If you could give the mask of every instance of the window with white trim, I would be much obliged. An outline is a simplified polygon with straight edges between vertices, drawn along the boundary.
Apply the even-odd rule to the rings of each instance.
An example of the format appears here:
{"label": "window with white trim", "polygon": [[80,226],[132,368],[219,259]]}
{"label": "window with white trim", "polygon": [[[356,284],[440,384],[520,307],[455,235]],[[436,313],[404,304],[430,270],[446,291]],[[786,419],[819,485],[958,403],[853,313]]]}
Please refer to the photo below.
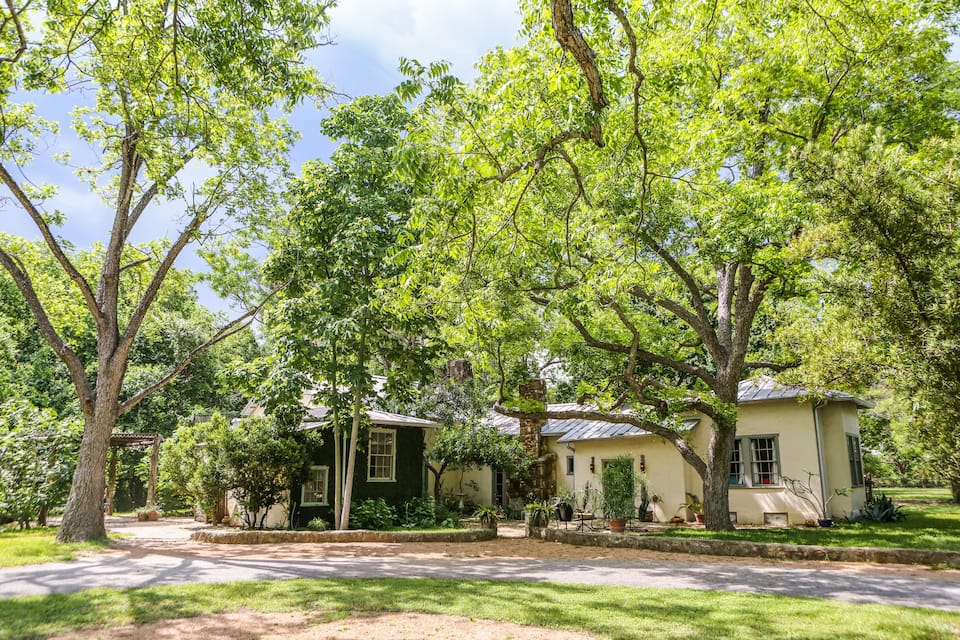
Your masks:
{"label": "window with white trim", "polygon": [[313,506],[328,505],[327,490],[328,466],[311,466],[306,480],[302,486],[300,502],[302,506]]}
{"label": "window with white trim", "polygon": [[862,454],[859,436],[847,435],[847,441],[848,455],[852,486],[863,486],[864,482],[862,463]]}
{"label": "window with white trim", "polygon": [[373,428],[370,432],[368,451],[368,481],[381,482],[390,482],[395,481],[396,439],[396,430]]}
{"label": "window with white trim", "polygon": [[753,486],[780,485],[779,464],[775,437],[760,437],[758,438],[750,438],[752,482]]}
{"label": "window with white trim", "polygon": [[741,439],[735,439],[731,459],[728,483],[733,486],[744,486],[744,471],[743,460],[742,443]]}
{"label": "window with white trim", "polygon": [[768,436],[746,437],[735,439],[731,457],[728,481],[729,485],[735,487],[753,487],[780,486],[782,482],[780,474],[780,469],[777,436]]}

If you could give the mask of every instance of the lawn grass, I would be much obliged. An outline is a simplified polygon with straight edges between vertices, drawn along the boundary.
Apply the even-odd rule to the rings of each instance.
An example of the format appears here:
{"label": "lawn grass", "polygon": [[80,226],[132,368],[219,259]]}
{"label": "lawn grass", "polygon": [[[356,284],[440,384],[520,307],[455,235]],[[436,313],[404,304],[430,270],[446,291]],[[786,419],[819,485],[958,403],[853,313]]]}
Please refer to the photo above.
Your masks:
{"label": "lawn grass", "polygon": [[25,530],[0,530],[0,567],[8,567],[51,562],[65,561],[75,559],[79,551],[93,551],[106,548],[108,542],[104,541],[81,543],[62,544],[55,541],[56,527],[41,528]]}
{"label": "lawn grass", "polygon": [[502,620],[521,624],[590,632],[601,638],[633,639],[658,638],[823,638],[856,639],[955,638],[960,634],[960,613],[789,597],[684,590],[468,580],[464,581],[417,579],[300,579],[290,580],[187,585],[125,590],[98,589],[68,594],[0,600],[0,638],[39,638],[70,631],[94,629],[247,609],[265,612],[301,611],[312,617],[331,612],[372,611],[443,613],[478,619]]}
{"label": "lawn grass", "polygon": [[886,493],[897,501],[912,500],[903,503],[902,510],[907,517],[899,522],[876,523],[872,522],[840,523],[831,529],[804,528],[739,529],[733,532],[709,532],[702,529],[667,529],[662,534],[673,537],[691,537],[707,539],[720,539],[804,545],[849,546],[897,548],[934,549],[953,551],[960,551],[960,505],[949,502],[949,491],[945,489],[898,489],[879,489],[876,493]]}
{"label": "lawn grass", "polygon": [[938,502],[949,503],[952,497],[949,489],[945,487],[927,488],[905,487],[878,487],[874,489],[874,494],[886,494],[895,501],[900,502]]}

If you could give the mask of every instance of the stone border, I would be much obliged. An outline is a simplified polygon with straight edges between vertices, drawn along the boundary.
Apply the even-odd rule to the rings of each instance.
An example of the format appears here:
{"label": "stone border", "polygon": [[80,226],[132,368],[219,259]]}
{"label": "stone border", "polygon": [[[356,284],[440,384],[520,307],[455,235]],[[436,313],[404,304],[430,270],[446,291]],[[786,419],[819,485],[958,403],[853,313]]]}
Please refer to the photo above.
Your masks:
{"label": "stone border", "polygon": [[243,530],[228,530],[204,529],[191,534],[190,539],[207,543],[232,544],[262,544],[291,543],[386,542],[390,543],[413,542],[477,542],[495,539],[497,534],[495,529],[474,529],[445,532],[381,531],[361,530],[331,531]]}
{"label": "stone border", "polygon": [[664,552],[741,557],[767,558],[781,560],[809,560],[818,561],[914,564],[960,568],[960,552],[937,550],[858,547],[842,547],[811,545],[794,545],[778,543],[700,539],[685,539],[654,535],[636,535],[580,532],[550,528],[528,528],[528,536],[548,541],[583,546],[631,548]]}

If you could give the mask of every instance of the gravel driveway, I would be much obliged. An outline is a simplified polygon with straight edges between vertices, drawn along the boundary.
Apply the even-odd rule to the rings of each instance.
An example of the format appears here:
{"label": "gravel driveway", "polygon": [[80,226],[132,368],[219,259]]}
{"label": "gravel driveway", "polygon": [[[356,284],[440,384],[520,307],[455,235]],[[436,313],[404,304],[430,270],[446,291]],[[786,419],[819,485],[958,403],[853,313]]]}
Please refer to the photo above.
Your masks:
{"label": "gravel driveway", "polygon": [[368,543],[257,545],[220,545],[196,543],[187,539],[193,529],[205,526],[185,519],[167,519],[157,523],[136,523],[127,519],[109,518],[109,530],[133,535],[118,542],[113,550],[69,562],[0,569],[0,597],[71,592],[98,586],[131,587],[238,580],[341,577],[416,577],[511,580],[694,589],[801,596],[960,611],[960,571],[911,567],[774,562],[666,554],[624,549],[583,548],[514,537],[520,533],[512,528],[501,529],[506,538],[480,543]]}

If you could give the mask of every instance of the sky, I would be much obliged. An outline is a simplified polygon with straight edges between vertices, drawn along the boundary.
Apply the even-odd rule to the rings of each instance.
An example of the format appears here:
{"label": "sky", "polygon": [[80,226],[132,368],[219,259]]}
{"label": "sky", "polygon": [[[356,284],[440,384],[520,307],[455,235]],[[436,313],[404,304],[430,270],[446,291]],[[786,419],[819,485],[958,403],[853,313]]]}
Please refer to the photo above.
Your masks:
{"label": "sky", "polygon": [[[400,57],[414,58],[424,63],[440,60],[451,62],[453,74],[466,81],[475,76],[474,63],[489,49],[515,44],[520,18],[515,0],[342,0],[330,13],[329,34],[334,44],[316,49],[311,55],[311,62],[340,95],[334,101],[344,101],[356,96],[389,93],[403,78],[397,69]],[[61,121],[61,135],[49,140],[38,161],[25,168],[21,178],[24,182],[57,184],[60,193],[46,208],[61,209],[69,218],[55,233],[82,249],[98,241],[106,243],[112,212],[73,175],[72,170],[55,162],[52,155],[69,150],[73,166],[94,157],[72,134],[69,127],[70,95],[35,97],[40,115]],[[292,165],[296,171],[305,160],[328,157],[335,146],[317,130],[324,113],[311,104],[299,108],[290,119],[303,136],[291,153]],[[177,234],[181,210],[173,204],[154,209],[150,218],[144,217],[132,240],[139,241]],[[0,198],[0,231],[37,240],[39,234],[24,212],[6,198]],[[203,265],[195,255],[187,252],[178,263],[179,267],[199,269]],[[226,306],[205,289],[200,296],[206,305],[221,311]]]}

